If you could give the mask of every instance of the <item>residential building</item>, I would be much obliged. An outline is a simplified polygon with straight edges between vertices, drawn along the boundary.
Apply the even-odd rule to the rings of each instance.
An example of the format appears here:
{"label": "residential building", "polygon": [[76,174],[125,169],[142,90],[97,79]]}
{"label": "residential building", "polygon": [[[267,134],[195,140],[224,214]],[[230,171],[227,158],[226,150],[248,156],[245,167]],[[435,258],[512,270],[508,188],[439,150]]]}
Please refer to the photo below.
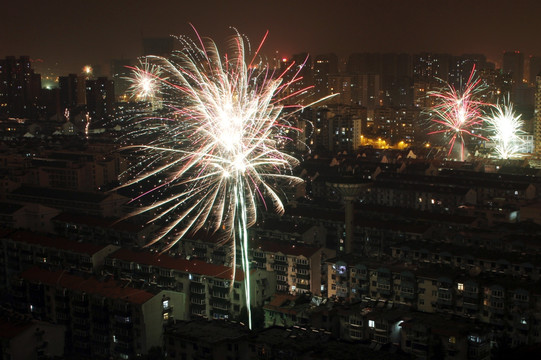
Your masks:
{"label": "residential building", "polygon": [[[158,254],[145,251],[135,251],[127,249],[121,249],[107,257],[104,273],[123,279],[128,279],[135,286],[143,288],[152,286],[184,293],[189,307],[189,315],[194,316],[202,316],[207,318],[224,319],[231,319],[238,318],[242,308],[246,307],[244,272],[239,269],[235,269],[221,265],[217,265],[194,259],[188,260],[174,257],[164,254]],[[273,274],[267,271],[257,269],[250,272],[251,306],[261,306],[265,300],[273,294],[276,288],[275,278]]]}
{"label": "residential building", "polygon": [[10,278],[34,266],[39,265],[45,268],[58,270],[62,269],[87,274],[98,274],[104,264],[105,257],[119,248],[113,245],[99,245],[68,240],[64,238],[21,230],[7,231],[0,238],[0,247],[3,254],[2,275],[0,287],[4,288],[8,287]]}
{"label": "residential building", "polygon": [[4,359],[21,360],[35,360],[47,358],[62,358],[64,355],[65,326],[34,320],[30,316],[19,314],[4,308],[0,308],[0,358]]}
{"label": "residential building", "polygon": [[66,355],[89,359],[107,359],[111,357],[127,359],[133,359],[147,353],[150,348],[163,345],[163,327],[174,319],[185,320],[187,316],[187,304],[185,294],[166,290],[153,293],[131,287],[126,283],[122,283],[112,279],[101,281],[93,277],[81,277],[69,274],[66,270],[49,271],[35,267],[21,273],[19,280],[14,282],[12,286],[13,297],[19,311],[28,313],[37,318],[66,326]]}

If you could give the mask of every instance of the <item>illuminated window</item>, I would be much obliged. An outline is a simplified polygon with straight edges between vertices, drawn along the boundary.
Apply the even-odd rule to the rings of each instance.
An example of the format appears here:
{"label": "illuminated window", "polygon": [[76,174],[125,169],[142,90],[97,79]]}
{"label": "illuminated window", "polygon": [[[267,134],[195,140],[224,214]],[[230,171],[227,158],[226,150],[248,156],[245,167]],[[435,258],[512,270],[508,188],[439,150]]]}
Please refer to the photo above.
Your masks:
{"label": "illuminated window", "polygon": [[464,289],[464,285],[463,283],[459,283],[457,284],[457,288],[459,291],[463,291]]}
{"label": "illuminated window", "polygon": [[167,312],[163,314],[163,320],[165,321],[169,320],[169,313]]}
{"label": "illuminated window", "polygon": [[169,307],[169,300],[163,300],[162,305],[163,303],[163,309],[168,309]]}
{"label": "illuminated window", "polygon": [[368,323],[369,327],[371,328],[375,328],[375,321],[373,320],[369,320]]}
{"label": "illuminated window", "polygon": [[453,335],[452,337],[449,337],[449,343],[454,344],[456,343],[456,339]]}

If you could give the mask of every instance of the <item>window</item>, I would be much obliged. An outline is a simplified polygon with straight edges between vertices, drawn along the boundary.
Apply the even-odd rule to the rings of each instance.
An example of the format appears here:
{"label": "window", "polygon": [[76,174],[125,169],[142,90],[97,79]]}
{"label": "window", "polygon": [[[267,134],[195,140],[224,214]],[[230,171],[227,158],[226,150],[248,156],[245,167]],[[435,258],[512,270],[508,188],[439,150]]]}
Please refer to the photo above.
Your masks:
{"label": "window", "polygon": [[369,320],[368,322],[369,328],[375,328],[375,321],[373,320]]}
{"label": "window", "polygon": [[457,286],[457,290],[459,291],[463,291],[464,289],[464,284],[462,283],[458,283]]}
{"label": "window", "polygon": [[164,299],[162,302],[163,308],[164,310],[169,308],[169,301],[168,299]]}

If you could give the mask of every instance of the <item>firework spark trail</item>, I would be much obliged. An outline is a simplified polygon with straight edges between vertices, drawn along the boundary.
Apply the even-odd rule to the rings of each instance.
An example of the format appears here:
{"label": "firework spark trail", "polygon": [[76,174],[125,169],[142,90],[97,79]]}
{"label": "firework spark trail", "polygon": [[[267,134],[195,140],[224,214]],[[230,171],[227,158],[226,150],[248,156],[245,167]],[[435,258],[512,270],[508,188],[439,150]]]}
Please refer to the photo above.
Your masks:
{"label": "firework spark trail", "polygon": [[131,84],[128,90],[137,100],[154,102],[158,93],[160,82],[166,80],[160,77],[161,72],[159,67],[145,60],[141,60],[139,66],[133,67],[129,66],[128,68],[132,70],[132,77],[126,78]]}
{"label": "firework spark trail", "polygon": [[464,136],[467,135],[487,140],[482,136],[473,132],[475,128],[483,123],[482,112],[482,107],[487,105],[478,99],[478,94],[485,89],[480,79],[474,77],[475,67],[474,67],[466,84],[463,91],[460,91],[450,84],[440,91],[432,92],[428,95],[435,98],[436,104],[430,109],[434,114],[431,120],[435,123],[443,127],[443,129],[430,132],[429,135],[441,133],[448,136],[449,154],[450,156],[457,141],[460,141],[460,160],[464,161]]}
{"label": "firework spark trail", "polygon": [[523,141],[521,140],[519,136],[522,132],[523,121],[520,119],[522,115],[516,115],[514,111],[513,106],[508,100],[506,103],[502,104],[493,105],[491,115],[484,118],[488,125],[487,130],[490,132],[489,139],[495,143],[495,150],[496,156],[503,159],[516,158],[522,150]]}
{"label": "firework spark trail", "polygon": [[[232,41],[229,54],[221,56],[214,41],[198,37],[199,45],[188,38],[179,38],[184,48],[170,58],[148,56],[141,67],[135,69],[132,90],[137,94],[148,94],[149,82],[153,83],[152,91],[158,91],[162,107],[154,114],[139,117],[142,124],[135,134],[152,140],[137,147],[148,158],[139,162],[144,165],[154,164],[123,187],[128,186],[155,176],[166,176],[165,185],[151,190],[169,188],[173,193],[137,211],[134,215],[148,212],[152,214],[152,221],[172,217],[161,232],[149,245],[163,239],[169,241],[163,251],[168,250],[189,232],[194,233],[202,229],[213,232],[224,228],[233,250],[233,272],[236,264],[236,245],[240,245],[249,323],[251,329],[249,262],[247,229],[256,222],[256,202],[259,198],[267,207],[267,198],[279,213],[284,210],[278,191],[280,185],[293,185],[303,181],[290,173],[298,161],[293,157],[281,151],[281,147],[288,138],[284,131],[298,130],[288,124],[283,111],[285,99],[304,93],[307,89],[293,95],[285,93],[289,85],[298,80],[294,77],[288,81],[261,63],[254,65],[257,53],[252,58],[248,66],[245,60],[246,54],[244,38],[237,32]],[[295,112],[303,108],[297,105]]]}

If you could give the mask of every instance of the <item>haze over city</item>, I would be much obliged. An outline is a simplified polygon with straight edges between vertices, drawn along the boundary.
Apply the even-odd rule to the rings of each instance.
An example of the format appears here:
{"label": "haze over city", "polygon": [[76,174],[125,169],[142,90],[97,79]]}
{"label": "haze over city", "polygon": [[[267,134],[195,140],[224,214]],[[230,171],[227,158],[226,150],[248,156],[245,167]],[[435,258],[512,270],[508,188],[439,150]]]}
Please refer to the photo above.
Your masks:
{"label": "haze over city", "polygon": [[541,32],[541,25],[536,17],[541,11],[541,2],[525,0],[512,1],[435,1],[423,0],[401,1],[275,1],[152,1],[93,1],[55,1],[7,2],[0,13],[0,22],[4,30],[0,34],[0,58],[9,55],[27,55],[34,59],[42,59],[47,64],[59,63],[59,73],[78,72],[84,64],[107,64],[114,58],[134,58],[142,54],[141,41],[143,37],[162,37],[172,35],[193,35],[190,23],[203,35],[221,41],[233,34],[229,27],[235,27],[256,44],[269,29],[269,36],[262,52],[272,57],[276,51],[280,57],[306,51],[314,55],[331,52],[346,56],[353,52],[427,52],[459,54],[468,53],[484,53],[490,61],[500,64],[503,51],[519,50],[527,55],[541,55],[541,44],[531,37]]}

